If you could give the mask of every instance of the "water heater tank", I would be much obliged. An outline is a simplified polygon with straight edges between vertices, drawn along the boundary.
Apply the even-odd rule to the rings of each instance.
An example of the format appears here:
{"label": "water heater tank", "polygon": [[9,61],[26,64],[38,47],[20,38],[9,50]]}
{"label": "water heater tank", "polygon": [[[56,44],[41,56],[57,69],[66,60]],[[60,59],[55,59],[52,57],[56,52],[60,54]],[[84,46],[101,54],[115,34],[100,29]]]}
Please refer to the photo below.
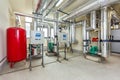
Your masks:
{"label": "water heater tank", "polygon": [[10,27],[12,28],[8,28],[7,31],[7,58],[8,62],[13,63],[24,60],[24,58],[25,60],[27,55],[26,42],[26,31],[24,29],[16,27]]}

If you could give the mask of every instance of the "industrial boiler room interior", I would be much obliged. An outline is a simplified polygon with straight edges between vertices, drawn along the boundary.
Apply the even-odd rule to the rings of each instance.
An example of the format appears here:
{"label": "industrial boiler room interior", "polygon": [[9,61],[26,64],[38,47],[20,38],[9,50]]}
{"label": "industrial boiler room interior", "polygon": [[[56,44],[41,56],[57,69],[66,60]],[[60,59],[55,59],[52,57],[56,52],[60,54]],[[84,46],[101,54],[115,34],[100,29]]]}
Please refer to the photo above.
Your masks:
{"label": "industrial boiler room interior", "polygon": [[120,80],[120,22],[120,0],[0,0],[0,80]]}

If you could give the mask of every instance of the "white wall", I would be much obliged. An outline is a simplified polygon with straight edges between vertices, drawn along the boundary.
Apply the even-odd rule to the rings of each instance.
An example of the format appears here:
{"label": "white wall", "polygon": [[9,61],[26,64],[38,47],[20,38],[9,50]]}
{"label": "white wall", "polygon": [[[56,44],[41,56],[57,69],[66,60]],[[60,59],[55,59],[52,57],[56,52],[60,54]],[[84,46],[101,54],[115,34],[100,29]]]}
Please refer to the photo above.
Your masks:
{"label": "white wall", "polygon": [[[0,0],[0,62],[5,56],[6,58],[6,28],[8,28],[9,24],[9,1],[7,0]],[[0,68],[2,64],[3,63],[0,63]]]}
{"label": "white wall", "polygon": [[75,31],[77,32],[75,33],[76,35],[75,34],[76,38],[75,36],[77,43],[75,44],[73,44],[72,48],[78,51],[82,51],[83,44],[82,46],[83,43],[82,38],[82,26],[77,26]]}

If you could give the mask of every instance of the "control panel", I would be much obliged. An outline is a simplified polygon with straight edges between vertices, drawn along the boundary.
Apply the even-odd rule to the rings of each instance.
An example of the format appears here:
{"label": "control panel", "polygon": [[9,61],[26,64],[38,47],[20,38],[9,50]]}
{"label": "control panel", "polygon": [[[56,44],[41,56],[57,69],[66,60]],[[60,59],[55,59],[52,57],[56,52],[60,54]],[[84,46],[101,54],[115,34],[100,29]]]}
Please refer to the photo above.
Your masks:
{"label": "control panel", "polygon": [[64,43],[68,42],[68,34],[66,33],[62,33],[64,32],[58,34],[58,41],[61,42],[66,42]]}
{"label": "control panel", "polygon": [[31,44],[43,44],[44,42],[44,32],[42,31],[31,31],[31,35],[30,40]]}

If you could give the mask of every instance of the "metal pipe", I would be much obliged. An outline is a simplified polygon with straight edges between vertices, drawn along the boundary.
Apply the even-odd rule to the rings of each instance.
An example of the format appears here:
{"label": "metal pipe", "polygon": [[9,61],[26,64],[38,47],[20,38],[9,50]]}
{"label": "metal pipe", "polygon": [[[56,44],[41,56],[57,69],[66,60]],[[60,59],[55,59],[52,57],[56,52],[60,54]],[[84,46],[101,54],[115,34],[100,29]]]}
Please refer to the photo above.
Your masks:
{"label": "metal pipe", "polygon": [[90,15],[90,27],[85,30],[92,30],[96,29],[96,11],[92,11]]}
{"label": "metal pipe", "polygon": [[109,26],[108,23],[108,8],[107,7],[103,7],[101,10],[101,41],[102,39],[101,47],[102,53],[102,57],[108,57],[109,52],[108,51],[108,41],[107,43],[108,37],[108,30]]}
{"label": "metal pipe", "polygon": [[69,5],[75,1],[76,0],[67,0],[61,5],[60,6],[58,9],[58,10],[62,10],[69,6]]}
{"label": "metal pipe", "polygon": [[53,5],[51,8],[52,9],[48,9],[50,10],[45,14],[44,18],[45,17],[49,14],[59,1],[60,0],[57,0]]}
{"label": "metal pipe", "polygon": [[42,0],[39,0],[38,5],[37,3],[37,7],[35,11],[37,13],[41,5]]}
{"label": "metal pipe", "polygon": [[71,23],[69,23],[69,38],[71,44],[72,42],[72,34]]}
{"label": "metal pipe", "polygon": [[[108,14],[108,27],[109,25],[108,29],[108,33],[109,35],[108,34],[110,40],[111,30],[111,21],[112,17],[112,13],[109,9]],[[109,42],[108,45],[109,49],[108,47],[108,54],[109,52],[108,57],[111,53],[111,49],[112,51],[111,46],[111,42]]]}
{"label": "metal pipe", "polygon": [[83,32],[82,31],[83,35],[83,52],[85,55],[86,51],[86,20],[83,21],[83,26],[82,30]]}
{"label": "metal pipe", "polygon": [[71,23],[71,42],[74,43],[75,43],[75,23]]}
{"label": "metal pipe", "polygon": [[86,41],[87,39],[86,46],[88,52],[89,48],[89,46],[90,42],[89,44],[90,40],[89,42],[90,38],[90,34],[88,30],[86,33]]}
{"label": "metal pipe", "polygon": [[44,14],[42,12],[45,5],[47,1],[48,0],[43,0],[41,4],[41,7],[39,8],[37,13],[42,14]]}
{"label": "metal pipe", "polygon": [[98,49],[100,53],[101,49],[101,42],[100,44],[101,34],[99,29],[98,31]]}
{"label": "metal pipe", "polygon": [[[37,23],[37,19],[34,19],[34,29],[36,32],[37,29],[37,25],[38,27]],[[37,16],[35,13],[34,16]]]}
{"label": "metal pipe", "polygon": [[42,23],[46,26],[44,27],[47,27],[48,32],[49,33],[47,34],[49,39],[51,36],[51,28],[49,24],[45,22]]}
{"label": "metal pipe", "polygon": [[65,17],[61,17],[65,20],[71,18],[76,17],[76,14],[78,16],[88,13],[93,10],[95,10],[103,6],[111,4],[117,2],[119,2],[119,0],[108,0],[110,1],[106,0],[96,0],[93,2],[90,1],[86,3],[82,6],[81,6],[75,10],[71,12],[72,13],[68,16],[62,15]]}
{"label": "metal pipe", "polygon": [[61,10],[56,10],[58,11],[65,14],[69,15],[69,14]]}
{"label": "metal pipe", "polygon": [[58,38],[57,33],[58,29],[57,31],[58,25],[58,20],[59,14],[57,10],[55,14],[55,20],[56,18],[57,22],[55,22],[54,31],[54,38],[55,36],[54,41],[54,45],[55,43],[54,48],[54,52],[58,53],[58,48],[57,43],[58,45]]}
{"label": "metal pipe", "polygon": [[45,12],[54,0],[50,0],[46,7],[45,8],[42,12],[43,14]]}
{"label": "metal pipe", "polygon": [[[31,14],[27,14],[16,12],[13,14],[25,17],[28,17],[38,19],[42,20],[42,18],[34,16]],[[55,22],[63,23],[63,22],[59,20],[59,21],[55,19],[45,18],[44,17],[44,21]]]}

